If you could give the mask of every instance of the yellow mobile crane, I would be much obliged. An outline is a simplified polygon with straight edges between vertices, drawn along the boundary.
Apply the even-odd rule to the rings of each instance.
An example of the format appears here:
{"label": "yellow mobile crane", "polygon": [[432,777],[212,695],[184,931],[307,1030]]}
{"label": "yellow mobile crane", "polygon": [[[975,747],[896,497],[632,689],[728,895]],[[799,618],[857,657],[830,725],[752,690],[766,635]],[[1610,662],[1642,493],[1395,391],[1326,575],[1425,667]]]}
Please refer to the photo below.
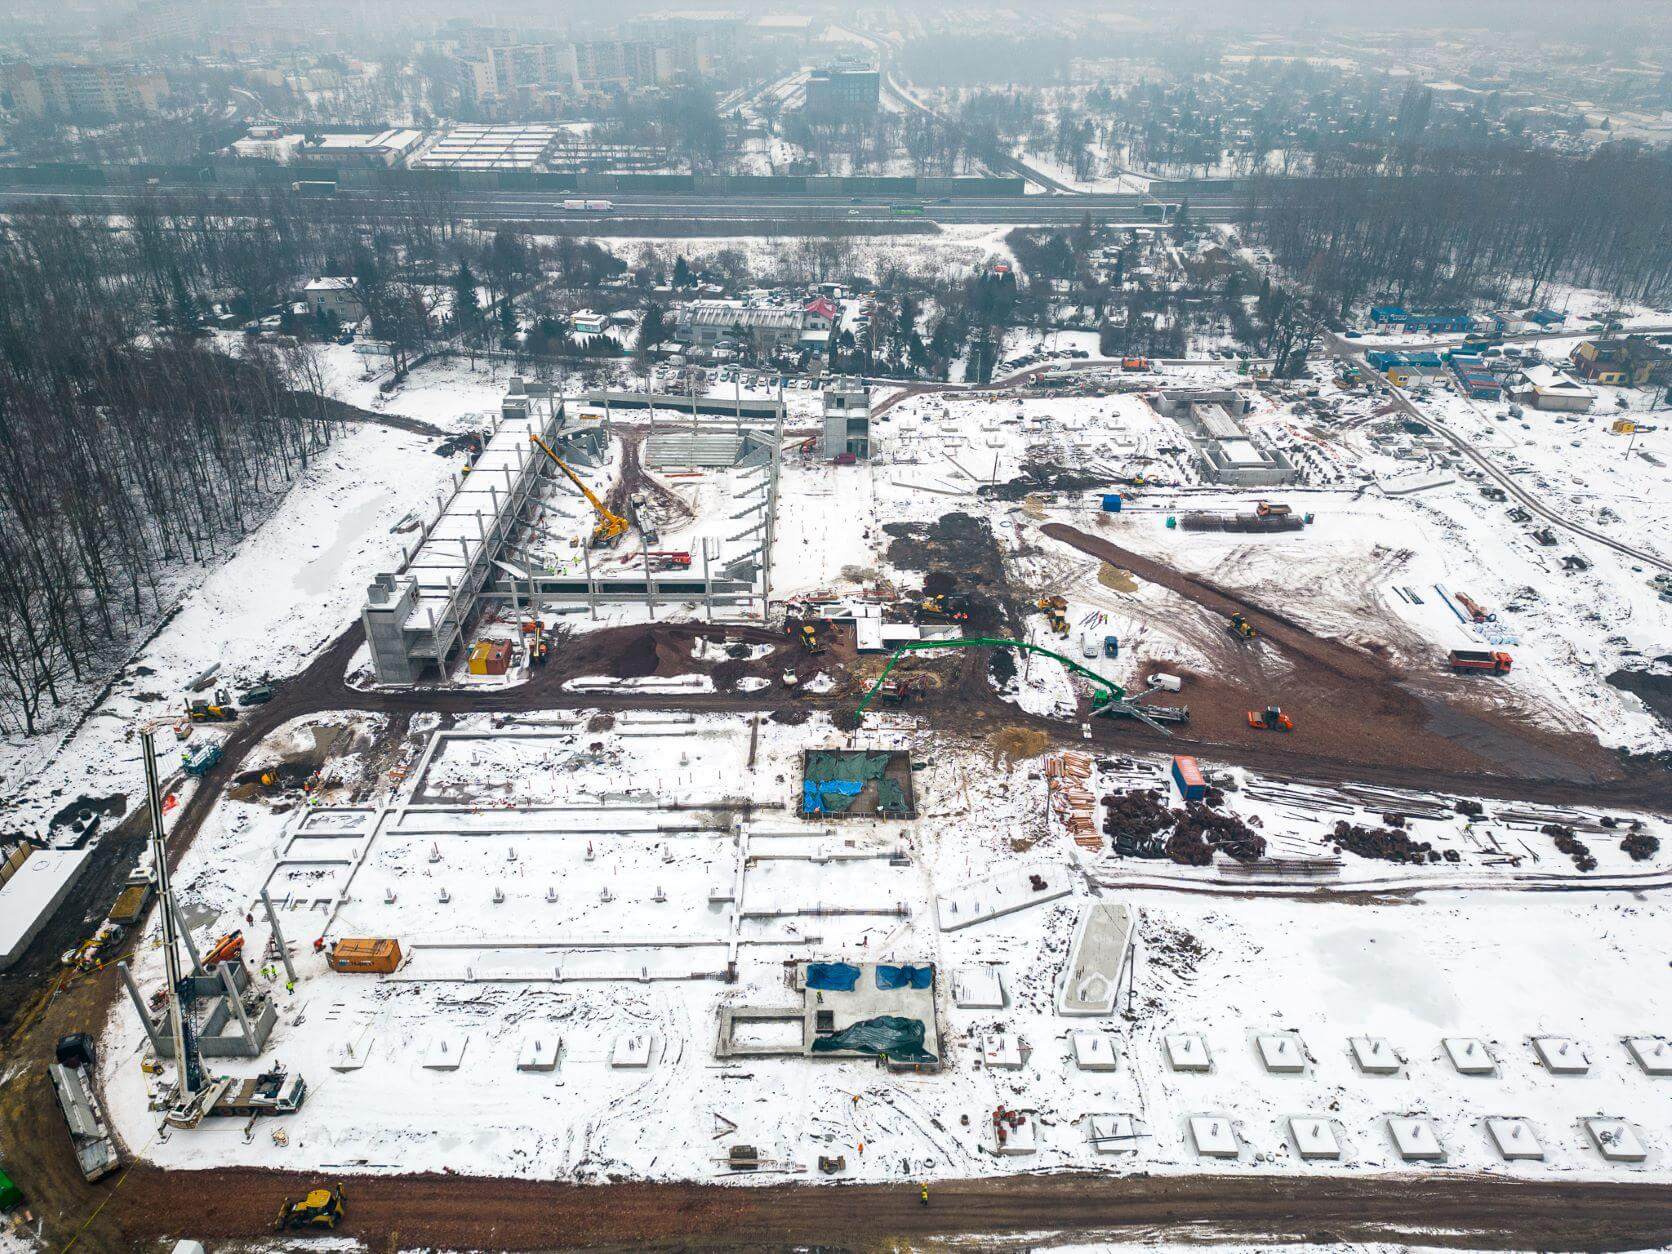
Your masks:
{"label": "yellow mobile crane", "polygon": [[531,433],[529,439],[537,446],[559,467],[597,512],[599,520],[593,531],[591,541],[592,547],[612,547],[628,529],[627,519],[614,513],[538,435]]}

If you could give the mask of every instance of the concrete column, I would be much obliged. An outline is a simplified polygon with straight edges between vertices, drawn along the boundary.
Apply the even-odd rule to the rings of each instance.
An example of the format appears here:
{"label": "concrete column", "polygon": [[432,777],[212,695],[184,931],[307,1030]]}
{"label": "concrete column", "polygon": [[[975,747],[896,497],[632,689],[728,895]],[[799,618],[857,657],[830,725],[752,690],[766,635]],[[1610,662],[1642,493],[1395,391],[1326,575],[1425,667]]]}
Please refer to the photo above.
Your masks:
{"label": "concrete column", "polygon": [[227,963],[220,963],[217,969],[231,1009],[240,1023],[244,1038],[252,1047],[256,1045],[253,1028],[243,1005],[241,997],[234,983]]}
{"label": "concrete column", "polygon": [[165,1053],[162,1043],[148,1010],[125,960],[117,962],[119,970],[142,1026],[147,1036],[153,1051],[160,1059]]}
{"label": "concrete column", "polygon": [[294,982],[297,978],[280,925],[277,913],[271,902],[268,892],[263,888],[261,898],[281,959],[289,979]]}
{"label": "concrete column", "polygon": [[164,907],[171,911],[179,936],[191,958],[193,975],[202,975],[206,973],[198,951],[193,941],[188,927],[179,911],[174,905],[171,894]]}

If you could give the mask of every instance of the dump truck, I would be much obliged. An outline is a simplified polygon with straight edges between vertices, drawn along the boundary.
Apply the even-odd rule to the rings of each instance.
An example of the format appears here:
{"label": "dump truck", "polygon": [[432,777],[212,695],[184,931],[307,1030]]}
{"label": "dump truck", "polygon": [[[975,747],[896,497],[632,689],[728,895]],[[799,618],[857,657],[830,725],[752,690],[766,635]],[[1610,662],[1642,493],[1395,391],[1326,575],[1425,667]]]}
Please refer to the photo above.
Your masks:
{"label": "dump truck", "polygon": [[147,868],[135,868],[128,876],[124,888],[113,905],[107,917],[109,922],[125,927],[131,927],[140,921],[154,891],[154,874]]}
{"label": "dump truck", "polygon": [[322,1228],[333,1231],[346,1209],[343,1185],[339,1181],[334,1188],[321,1188],[312,1190],[294,1204],[287,1198],[283,1201],[274,1228],[278,1231]]}
{"label": "dump truck", "polygon": [[91,1039],[85,1032],[60,1037],[56,1053],[57,1061],[47,1067],[47,1071],[69,1129],[79,1167],[88,1182],[100,1180],[119,1168],[120,1158],[91,1081],[94,1053]]}
{"label": "dump truck", "polygon": [[342,972],[388,974],[396,970],[402,959],[402,953],[398,940],[391,938],[345,938],[334,941],[326,959],[331,970]]}
{"label": "dump truck", "polygon": [[1494,674],[1506,674],[1512,669],[1513,659],[1507,652],[1479,650],[1451,650],[1448,656],[1448,664],[1454,672],[1463,673],[1480,672]]}
{"label": "dump truck", "polygon": [[207,744],[182,753],[182,767],[186,774],[194,778],[200,778],[204,775],[222,760],[222,751],[219,745]]}
{"label": "dump truck", "polygon": [[1256,516],[1261,517],[1288,517],[1293,511],[1289,505],[1264,501],[1259,501],[1256,506]]}

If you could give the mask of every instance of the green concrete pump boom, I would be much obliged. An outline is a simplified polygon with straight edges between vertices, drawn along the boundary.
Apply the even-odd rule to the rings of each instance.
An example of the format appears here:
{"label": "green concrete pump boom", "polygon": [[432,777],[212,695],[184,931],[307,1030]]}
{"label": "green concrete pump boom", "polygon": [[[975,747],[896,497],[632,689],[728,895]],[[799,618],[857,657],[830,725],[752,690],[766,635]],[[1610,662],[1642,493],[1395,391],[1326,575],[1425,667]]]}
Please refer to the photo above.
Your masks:
{"label": "green concrete pump boom", "polygon": [[910,641],[903,643],[892,652],[882,673],[860,701],[856,711],[861,716],[902,655],[908,652],[947,648],[1012,648],[1045,656],[1061,662],[1070,670],[1090,680],[1100,688],[1093,693],[1093,708],[1097,709],[1125,699],[1125,689],[1067,657],[1031,643],[1001,638],[960,638],[956,639]]}

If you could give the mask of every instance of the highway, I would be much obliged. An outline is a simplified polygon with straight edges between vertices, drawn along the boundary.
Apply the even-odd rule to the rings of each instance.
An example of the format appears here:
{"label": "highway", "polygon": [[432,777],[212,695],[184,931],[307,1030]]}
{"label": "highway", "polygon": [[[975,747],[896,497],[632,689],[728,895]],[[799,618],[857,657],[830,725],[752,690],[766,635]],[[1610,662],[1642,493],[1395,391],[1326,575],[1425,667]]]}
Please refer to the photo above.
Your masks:
{"label": "highway", "polygon": [[[635,193],[607,197],[613,206],[608,214],[575,212],[562,206],[575,193],[473,191],[453,193],[445,202],[453,213],[485,222],[607,223],[744,222],[869,226],[885,223],[925,221],[943,225],[1077,225],[1089,214],[1095,222],[1122,225],[1155,224],[1153,197],[1133,194],[1039,194],[1002,197],[900,198],[790,195],[730,197],[690,193],[655,195]],[[0,189],[0,212],[16,212],[42,202],[60,202],[94,211],[120,212],[131,203],[136,190],[60,188]],[[329,203],[371,213],[408,214],[419,204],[433,209],[434,201],[376,190],[340,187]],[[1196,222],[1232,222],[1240,216],[1241,199],[1238,193],[1193,193],[1190,211]],[[203,186],[146,188],[157,193],[202,194]],[[922,214],[897,215],[896,203],[921,208]]]}

